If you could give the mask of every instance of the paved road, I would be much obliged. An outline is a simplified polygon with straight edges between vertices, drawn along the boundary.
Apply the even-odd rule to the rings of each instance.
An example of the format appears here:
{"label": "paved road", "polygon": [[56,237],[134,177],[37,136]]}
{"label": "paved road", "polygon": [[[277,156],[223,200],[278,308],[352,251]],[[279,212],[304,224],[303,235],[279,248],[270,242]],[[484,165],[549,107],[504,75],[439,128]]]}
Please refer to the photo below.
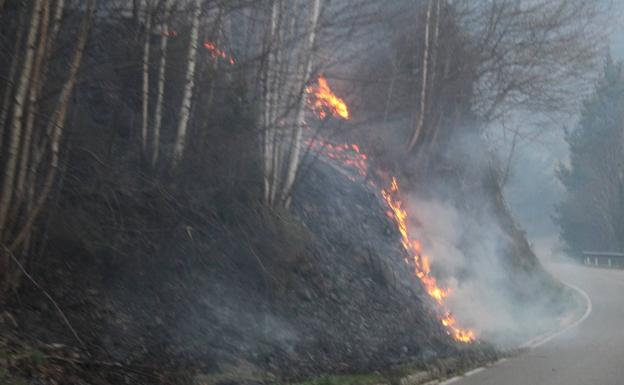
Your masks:
{"label": "paved road", "polygon": [[624,271],[588,268],[569,265],[555,265],[549,268],[554,274],[566,282],[576,286],[585,291],[591,300],[591,311],[585,320],[528,352],[467,376],[447,382],[456,385],[624,385]]}

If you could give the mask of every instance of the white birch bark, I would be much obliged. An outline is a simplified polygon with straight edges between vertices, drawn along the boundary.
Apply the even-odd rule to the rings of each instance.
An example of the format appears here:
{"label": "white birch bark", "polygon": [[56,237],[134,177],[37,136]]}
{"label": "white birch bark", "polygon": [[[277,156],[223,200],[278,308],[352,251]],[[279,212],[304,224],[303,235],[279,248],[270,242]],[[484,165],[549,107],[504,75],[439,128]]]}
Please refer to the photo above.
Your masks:
{"label": "white birch bark", "polygon": [[158,76],[157,97],[154,116],[154,123],[152,145],[152,152],[151,163],[154,168],[158,162],[160,143],[160,132],[162,121],[162,110],[164,95],[166,68],[168,38],[169,36],[169,21],[173,0],[165,0],[163,21],[162,26],[160,48],[160,60]]}
{"label": "white birch bark", "polygon": [[28,34],[26,44],[26,51],[20,79],[13,100],[13,114],[10,126],[10,141],[8,149],[8,157],[5,165],[1,196],[0,197],[0,237],[4,237],[8,213],[14,193],[14,182],[17,161],[19,156],[19,150],[22,137],[22,120],[24,112],[24,105],[27,94],[29,82],[29,78],[32,71],[33,63],[36,47],[36,40],[42,13],[42,0],[35,0]]}
{"label": "white birch bark", "polygon": [[52,25],[48,37],[47,44],[48,50],[48,54],[51,50],[52,44],[53,44],[60,28],[60,24],[63,14],[65,4],[65,0],[57,0],[55,10],[52,21]]}
{"label": "white birch bark", "polygon": [[30,163],[31,151],[33,143],[33,131],[38,104],[39,97],[42,89],[42,72],[47,49],[47,39],[50,17],[50,6],[49,1],[44,1],[43,5],[38,45],[35,56],[32,72],[30,75],[30,85],[28,93],[28,98],[26,118],[24,129],[24,135],[19,163],[19,170],[15,187],[15,199],[12,205],[13,209],[13,213],[16,213],[24,197],[24,193],[25,181]]}
{"label": "white birch bark", "polygon": [[4,155],[3,150],[3,139],[11,101],[16,80],[17,69],[21,58],[23,32],[24,30],[23,26],[25,17],[24,12],[20,12],[20,14],[17,26],[18,30],[15,39],[15,47],[11,61],[9,72],[1,109],[0,110],[0,160]]}
{"label": "white birch bark", "polygon": [[286,110],[284,112],[282,101],[285,92],[287,92],[286,85],[288,81],[287,76],[287,62],[283,48],[287,32],[283,26],[286,13],[284,1],[277,0],[277,26],[273,42],[274,62],[271,68],[273,75],[271,86],[270,123],[272,140],[271,151],[271,164],[269,204],[274,206],[279,188],[282,169],[281,162],[283,135],[283,128]]}
{"label": "white birch bark", "polygon": [[408,151],[411,151],[417,142],[423,127],[426,108],[427,82],[428,76],[427,77],[428,69],[429,45],[429,40],[431,16],[432,0],[428,0],[426,15],[425,27],[424,48],[422,64],[422,71],[420,99],[420,105],[419,114],[413,134],[408,145]]}
{"label": "white birch bark", "polygon": [[291,194],[298,168],[301,145],[301,139],[304,123],[304,115],[306,102],[305,97],[305,88],[310,79],[313,62],[312,58],[316,40],[318,20],[320,12],[321,0],[314,0],[310,6],[308,21],[308,28],[306,36],[306,43],[303,48],[304,64],[301,79],[301,85],[299,95],[299,103],[296,111],[295,126],[292,134],[291,145],[288,162],[286,175],[286,179],[283,186],[280,199],[282,204],[286,207],[290,206],[291,198]]}
{"label": "white birch bark", "polygon": [[198,46],[198,32],[201,9],[199,0],[193,0],[193,4],[192,21],[189,42],[187,61],[188,64],[186,73],[184,94],[182,100],[172,160],[172,168],[175,168],[181,160],[184,152],[189,116],[190,118],[191,102],[193,93],[196,62]]}
{"label": "white birch bark", "polygon": [[47,131],[51,132],[50,147],[50,163],[39,193],[36,201],[32,209],[28,212],[26,221],[8,247],[10,251],[15,251],[27,237],[34,222],[43,208],[52,188],[55,176],[58,168],[60,145],[63,133],[66,116],[70,100],[76,81],[77,74],[80,66],[88,38],[94,7],[94,0],[86,0],[86,7],[76,45],[70,65],[68,76],[60,92],[56,106],[51,118],[48,123]]}
{"label": "white birch bark", "polygon": [[274,83],[276,59],[276,40],[278,25],[280,2],[276,0],[273,0],[271,6],[270,20],[269,21],[270,27],[267,39],[266,49],[268,50],[267,61],[264,72],[264,83],[263,87],[264,101],[264,107],[262,112],[263,118],[263,124],[261,129],[263,130],[263,145],[264,149],[263,153],[264,173],[263,177],[264,183],[264,200],[266,205],[270,204],[272,187],[271,179],[273,172],[273,149],[274,145],[273,128],[273,116],[272,112],[274,103]]}

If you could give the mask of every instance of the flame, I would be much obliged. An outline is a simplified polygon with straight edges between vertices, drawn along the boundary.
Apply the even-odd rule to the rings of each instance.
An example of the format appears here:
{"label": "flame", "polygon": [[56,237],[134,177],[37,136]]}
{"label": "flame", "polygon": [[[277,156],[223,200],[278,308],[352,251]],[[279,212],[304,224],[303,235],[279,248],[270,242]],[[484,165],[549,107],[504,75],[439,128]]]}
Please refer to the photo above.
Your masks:
{"label": "flame", "polygon": [[320,76],[317,81],[318,85],[311,85],[305,88],[308,95],[308,104],[317,116],[323,119],[329,114],[335,117],[338,117],[347,120],[351,117],[347,106],[344,100],[335,95],[329,86],[327,80],[322,76]]}
{"label": "flame", "polygon": [[431,275],[430,261],[427,256],[422,254],[421,246],[420,242],[411,239],[408,230],[407,213],[403,206],[400,196],[399,186],[396,177],[393,178],[389,189],[382,189],[381,194],[389,207],[391,216],[395,221],[398,229],[401,235],[401,242],[404,248],[412,258],[410,265],[413,267],[415,275],[419,278],[429,296],[439,305],[441,313],[440,321],[454,339],[461,342],[468,343],[474,341],[476,338],[474,331],[467,329],[460,328],[457,324],[456,320],[445,306],[443,301],[451,294],[449,289],[445,289],[439,286],[435,277]]}
{"label": "flame", "polygon": [[[438,304],[438,319],[452,338],[459,342],[468,343],[475,341],[476,337],[474,331],[459,327],[456,320],[445,305],[444,301],[452,292],[448,289],[442,288],[431,273],[430,258],[422,253],[422,244],[410,235],[408,224],[408,215],[401,199],[398,181],[396,177],[392,177],[389,188],[378,188],[375,183],[369,180],[370,184],[381,191],[381,195],[388,207],[387,216],[394,221],[401,236],[401,244],[409,257],[405,259],[405,263],[411,267],[428,294]],[[320,140],[307,139],[307,143],[310,148],[324,155],[332,161],[338,161],[344,166],[356,171],[359,176],[364,177],[368,176],[368,156],[362,152],[359,146],[355,144],[334,144]],[[348,175],[351,180],[355,180],[355,177]]]}
{"label": "flame", "polygon": [[230,55],[226,54],[226,52],[219,48],[215,43],[208,41],[204,41],[203,46],[204,48],[210,52],[212,58],[216,59],[220,58],[226,60],[227,60],[230,65],[234,65],[236,63],[235,62],[234,58]]}
{"label": "flame", "polygon": [[[368,159],[367,155],[360,151],[360,147],[355,144],[334,144],[317,140],[309,139],[305,141],[309,148],[323,154],[330,159],[338,161],[349,168],[355,170],[359,176],[364,177],[368,176]],[[348,175],[351,180],[355,181],[354,177]]]}

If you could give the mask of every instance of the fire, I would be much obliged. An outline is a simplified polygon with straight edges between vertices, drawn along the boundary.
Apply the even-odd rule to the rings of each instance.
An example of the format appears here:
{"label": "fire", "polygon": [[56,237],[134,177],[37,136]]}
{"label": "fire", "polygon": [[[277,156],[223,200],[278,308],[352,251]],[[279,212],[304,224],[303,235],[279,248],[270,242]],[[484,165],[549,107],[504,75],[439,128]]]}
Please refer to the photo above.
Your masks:
{"label": "fire", "polygon": [[393,176],[391,184],[389,189],[381,189],[382,198],[383,197],[390,209],[389,214],[395,221],[402,238],[401,242],[405,250],[411,257],[411,261],[410,265],[413,267],[415,275],[419,278],[429,296],[439,305],[441,313],[440,321],[454,339],[461,342],[468,343],[474,341],[476,337],[473,331],[468,329],[464,329],[457,326],[456,320],[444,304],[444,299],[450,295],[450,291],[439,286],[435,277],[431,275],[431,270],[428,256],[422,254],[421,246],[419,242],[410,238],[407,221],[408,217],[406,210],[403,208],[397,179]]}
{"label": "fire", "polygon": [[[387,216],[394,221],[401,236],[401,244],[409,257],[404,260],[413,270],[415,275],[421,282],[428,294],[438,304],[438,318],[451,337],[457,341],[467,343],[475,341],[476,337],[474,331],[459,327],[456,320],[445,305],[444,301],[451,293],[449,289],[442,288],[432,274],[429,257],[423,254],[421,243],[410,235],[408,224],[408,214],[404,207],[401,199],[398,181],[396,177],[392,177],[389,188],[380,188],[381,195],[388,207]],[[340,162],[342,165],[354,170],[362,177],[368,176],[368,156],[361,151],[360,147],[354,144],[333,144],[325,141],[308,139],[307,143],[310,148],[324,155],[329,159]],[[378,187],[369,179],[370,184],[378,189]],[[354,176],[349,176],[350,180],[355,180]]]}
{"label": "fire", "polygon": [[[310,139],[305,141],[309,148],[323,154],[330,159],[336,160],[343,164],[343,165],[356,170],[359,176],[364,177],[368,176],[368,159],[367,155],[360,151],[360,147],[355,144],[334,144],[317,140],[312,140]],[[349,176],[352,181],[356,179],[350,176]]]}
{"label": "fire", "polygon": [[226,52],[221,49],[215,44],[212,42],[208,41],[204,41],[203,46],[205,49],[209,51],[212,57],[212,58],[216,59],[220,58],[226,60],[227,60],[230,65],[234,65],[236,63],[235,62],[234,58],[230,55],[226,54]]}
{"label": "fire", "polygon": [[323,119],[329,114],[335,117],[339,117],[345,120],[350,119],[350,114],[347,106],[344,100],[335,95],[329,86],[327,80],[321,75],[317,80],[318,84],[306,87],[306,92],[308,95],[308,104],[317,116]]}
{"label": "fire", "polygon": [[[408,215],[400,195],[398,180],[392,176],[389,188],[380,188],[369,178],[368,156],[355,144],[333,144],[319,139],[307,139],[306,143],[310,149],[324,155],[333,161],[338,161],[349,170],[355,170],[360,177],[366,177],[369,184],[381,192],[383,198],[388,207],[387,216],[394,221],[401,236],[401,243],[408,256],[404,260],[421,282],[427,293],[438,305],[438,319],[452,338],[459,342],[468,343],[475,341],[476,337],[472,330],[459,327],[456,320],[445,305],[444,301],[451,293],[449,289],[442,288],[432,274],[429,258],[423,254],[421,243],[410,234],[408,224]],[[328,114],[347,120],[351,117],[348,108],[344,101],[333,93],[325,78],[321,76],[318,80],[318,85],[313,85],[306,87],[308,105],[317,116],[323,120]],[[350,179],[354,182],[357,176],[345,172]]]}

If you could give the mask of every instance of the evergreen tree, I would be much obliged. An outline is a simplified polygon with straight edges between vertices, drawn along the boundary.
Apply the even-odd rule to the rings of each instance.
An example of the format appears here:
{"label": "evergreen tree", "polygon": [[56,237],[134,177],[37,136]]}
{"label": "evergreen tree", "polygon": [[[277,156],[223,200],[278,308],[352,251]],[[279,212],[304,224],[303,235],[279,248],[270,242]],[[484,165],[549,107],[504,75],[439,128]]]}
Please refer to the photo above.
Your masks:
{"label": "evergreen tree", "polygon": [[560,235],[570,252],[578,253],[584,250],[617,251],[624,251],[624,84],[622,63],[614,62],[609,55],[605,61],[603,73],[592,96],[585,101],[577,127],[565,137],[571,151],[569,165],[561,165],[559,172],[559,178],[566,190],[565,196],[557,208],[556,219],[560,226],[561,231]]}

